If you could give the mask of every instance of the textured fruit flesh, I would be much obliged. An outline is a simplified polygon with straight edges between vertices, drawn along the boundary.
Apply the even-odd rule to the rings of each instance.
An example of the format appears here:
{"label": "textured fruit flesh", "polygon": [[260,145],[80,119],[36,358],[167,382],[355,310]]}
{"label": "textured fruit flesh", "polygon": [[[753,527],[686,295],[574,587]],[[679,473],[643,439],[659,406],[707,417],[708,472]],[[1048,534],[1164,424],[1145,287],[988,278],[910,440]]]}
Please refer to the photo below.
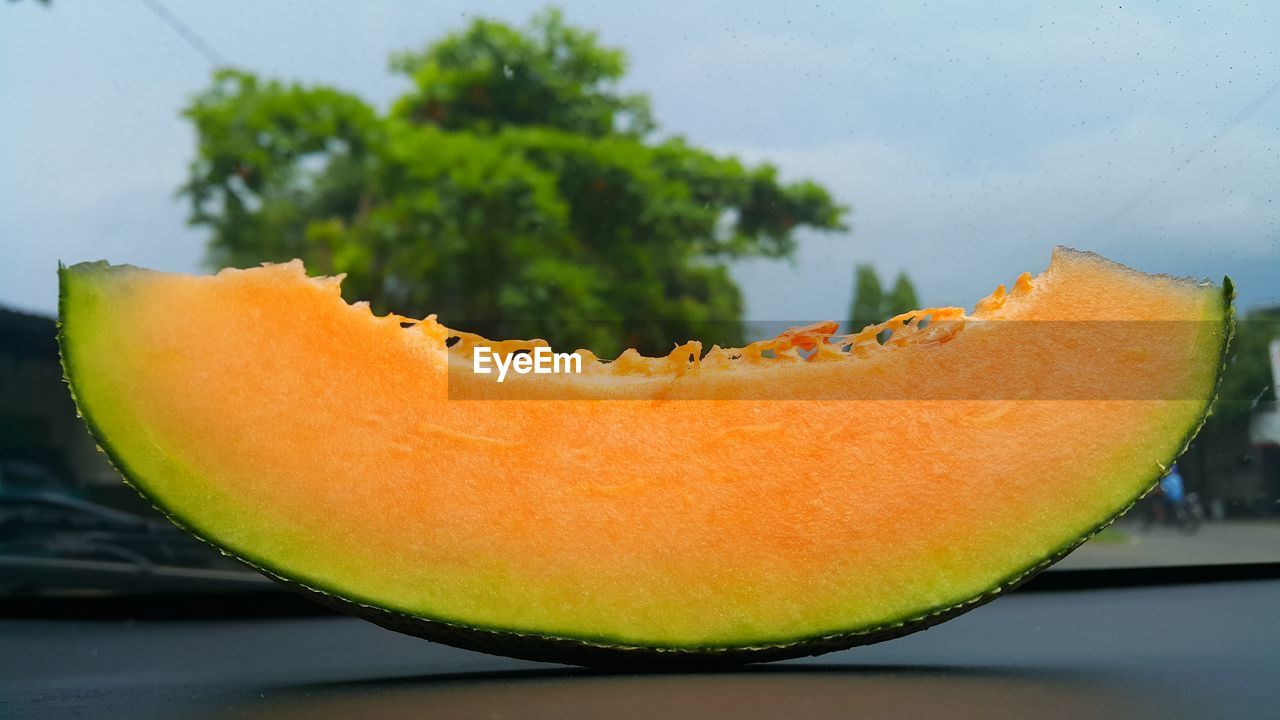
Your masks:
{"label": "textured fruit flesh", "polygon": [[[342,302],[337,279],[308,279],[298,263],[194,277],[89,263],[63,270],[63,360],[81,411],[119,468],[173,518],[233,554],[283,577],[356,602],[469,627],[650,647],[733,647],[767,645],[891,626],[972,600],[1073,545],[1128,505],[1162,473],[1203,419],[1221,362],[1229,303],[1215,286],[1135,272],[1091,255],[1059,249],[1046,273],[998,290],[969,315],[955,309],[923,310],[960,328],[942,341],[879,345],[873,332],[829,355],[819,328],[756,350],[714,351],[698,362],[696,346],[655,361],[631,356],[538,386],[579,399],[455,399],[449,392],[470,381],[445,341],[455,334],[429,318],[417,324]],[[1034,342],[1027,334],[1037,321],[1148,321],[1183,328],[1155,343],[1135,333],[1094,331],[1088,343]],[[1159,387],[1149,395],[1114,399],[1105,393],[1006,397],[1011,372],[1039,368],[1075,368],[1050,387]],[[920,387],[962,387],[957,398],[921,396]],[[831,398],[784,399],[796,389],[826,391]],[[845,389],[875,388],[877,399],[850,400]]]}

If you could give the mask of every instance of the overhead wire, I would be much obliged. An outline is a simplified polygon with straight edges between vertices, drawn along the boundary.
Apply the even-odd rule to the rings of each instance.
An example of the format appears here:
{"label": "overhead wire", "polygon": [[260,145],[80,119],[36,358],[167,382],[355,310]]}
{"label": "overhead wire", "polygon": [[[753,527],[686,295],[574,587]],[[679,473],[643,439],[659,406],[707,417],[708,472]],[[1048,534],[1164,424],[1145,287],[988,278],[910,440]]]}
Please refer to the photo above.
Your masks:
{"label": "overhead wire", "polygon": [[1090,239],[1109,226],[1117,222],[1130,212],[1145,202],[1171,181],[1185,169],[1261,108],[1270,100],[1280,92],[1280,81],[1276,81],[1241,110],[1220,126],[1207,138],[1166,172],[1155,178],[1128,199],[1103,217],[1073,236],[1074,240],[1085,240]]}
{"label": "overhead wire", "polygon": [[139,0],[140,3],[165,24],[190,47],[202,56],[213,68],[224,67],[229,65],[225,57],[215,47],[193,28],[172,12],[159,0]]}

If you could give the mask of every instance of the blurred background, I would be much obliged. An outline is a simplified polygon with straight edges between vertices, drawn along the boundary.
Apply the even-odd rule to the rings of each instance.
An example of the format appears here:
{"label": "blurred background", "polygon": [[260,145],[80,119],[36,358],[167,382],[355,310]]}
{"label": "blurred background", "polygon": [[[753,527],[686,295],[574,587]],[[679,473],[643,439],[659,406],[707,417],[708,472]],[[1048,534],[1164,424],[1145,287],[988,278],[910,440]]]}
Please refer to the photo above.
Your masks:
{"label": "blurred background", "polygon": [[1091,250],[1146,271],[1236,281],[1239,325],[1216,413],[1160,491],[1067,560],[1064,567],[1176,565],[1280,560],[1280,419],[1273,390],[1280,372],[1280,190],[1280,19],[1265,6],[1208,9],[1151,2],[1088,8],[1019,3],[929,7],[905,3],[682,2],[661,8],[598,3],[249,2],[10,0],[0,4],[0,550],[0,593],[242,589],[263,582],[177,531],[122,484],[77,420],[61,377],[55,340],[56,263],[100,259],[186,273],[302,257],[313,274],[345,273],[348,298],[498,336],[536,336],[610,357],[629,345],[654,354],[690,338],[741,345],[779,321],[841,320],[854,329],[919,306],[967,306],[1025,270],[1039,272],[1058,243]]}

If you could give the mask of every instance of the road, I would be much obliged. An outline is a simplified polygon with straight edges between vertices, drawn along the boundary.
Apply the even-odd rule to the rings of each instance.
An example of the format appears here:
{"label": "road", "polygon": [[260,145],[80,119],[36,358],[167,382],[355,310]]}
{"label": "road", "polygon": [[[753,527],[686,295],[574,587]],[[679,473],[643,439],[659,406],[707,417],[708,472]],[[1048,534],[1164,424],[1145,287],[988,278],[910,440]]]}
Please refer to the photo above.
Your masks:
{"label": "road", "polygon": [[1074,568],[1179,565],[1280,561],[1280,520],[1229,520],[1204,523],[1195,534],[1187,534],[1170,527],[1155,527],[1146,532],[1140,530],[1137,523],[1119,523],[1100,540],[1090,541],[1056,566],[1065,569]]}

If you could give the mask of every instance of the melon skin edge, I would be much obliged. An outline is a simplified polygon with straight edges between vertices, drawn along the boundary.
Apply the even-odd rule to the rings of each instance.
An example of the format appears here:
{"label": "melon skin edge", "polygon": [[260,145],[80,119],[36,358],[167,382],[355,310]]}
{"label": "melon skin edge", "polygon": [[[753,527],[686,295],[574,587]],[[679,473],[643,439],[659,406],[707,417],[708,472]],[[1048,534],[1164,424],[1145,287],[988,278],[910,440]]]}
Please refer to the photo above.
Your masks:
{"label": "melon skin edge", "polygon": [[[1013,573],[974,598],[874,626],[756,646],[660,647],[513,632],[509,630],[466,625],[412,615],[362,603],[286,577],[266,562],[250,560],[227,551],[186,519],[167,510],[146,491],[79,398],[73,378],[70,343],[64,321],[69,308],[70,292],[67,267],[59,263],[59,287],[58,340],[63,376],[78,412],[99,448],[128,485],[169,520],[215,549],[318,603],[394,631],[459,648],[526,660],[615,669],[708,669],[813,656],[902,637],[926,629],[979,607],[1014,589],[1063,558],[1111,524],[1155,488],[1164,473],[1150,477],[1143,490],[1088,531],[1060,547],[1046,559]],[[1229,277],[1224,277],[1221,294],[1224,330],[1213,387],[1196,422],[1187,431],[1173,456],[1160,464],[1166,468],[1173,464],[1203,427],[1216,400],[1234,331],[1234,285]]]}

